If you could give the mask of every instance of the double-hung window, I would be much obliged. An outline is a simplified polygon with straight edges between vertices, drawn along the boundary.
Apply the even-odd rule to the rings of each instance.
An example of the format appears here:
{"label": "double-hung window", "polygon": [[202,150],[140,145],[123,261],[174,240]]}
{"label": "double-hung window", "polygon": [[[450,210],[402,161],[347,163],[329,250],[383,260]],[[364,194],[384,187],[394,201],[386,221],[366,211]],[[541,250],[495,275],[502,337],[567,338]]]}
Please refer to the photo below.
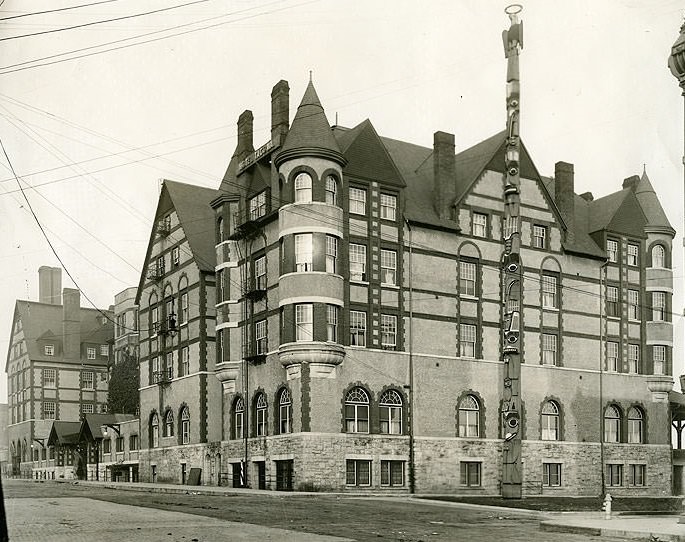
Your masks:
{"label": "double-hung window", "polygon": [[351,433],[369,433],[369,397],[365,390],[359,387],[355,387],[348,392],[345,397],[345,424],[346,432]]}
{"label": "double-hung window", "polygon": [[184,376],[190,374],[189,367],[189,348],[190,347],[186,346],[181,349],[181,367],[180,376]]}
{"label": "double-hung window", "polygon": [[631,320],[640,320],[639,297],[639,292],[636,290],[628,290],[628,318]]}
{"label": "double-hung window", "polygon": [[628,486],[645,486],[645,476],[646,466],[643,464],[629,464],[628,467]]}
{"label": "double-hung window", "polygon": [[665,321],[666,295],[664,292],[652,292],[652,321]]}
{"label": "double-hung window", "polygon": [[267,404],[265,395],[262,393],[260,393],[257,398],[256,403],[256,436],[266,436],[267,432]]}
{"label": "double-hung window", "polygon": [[396,212],[397,200],[396,196],[392,195],[385,194],[381,194],[380,198],[381,212],[381,218],[394,221],[396,220]]}
{"label": "double-hung window", "polygon": [[559,407],[555,401],[546,401],[541,410],[541,439],[548,441],[558,441],[560,438],[560,414]]}
{"label": "double-hung window", "polygon": [[54,345],[50,344],[44,346],[44,354],[47,356],[54,356]]}
{"label": "double-hung window", "polygon": [[92,360],[96,359],[96,348],[94,347],[87,347],[87,358],[88,360]]}
{"label": "double-hung window", "polygon": [[605,411],[604,418],[604,442],[615,443],[619,443],[621,434],[620,430],[621,420],[620,414],[618,410],[615,406],[608,406]]}
{"label": "double-hung window", "polygon": [[476,237],[480,237],[484,238],[487,237],[487,215],[480,213],[473,213],[472,218],[472,235]]}
{"label": "double-hung window", "polygon": [[638,266],[639,258],[639,249],[638,245],[632,244],[628,244],[627,249],[627,264],[634,267]]}
{"label": "double-hung window", "polygon": [[350,345],[355,346],[366,346],[366,312],[350,310]]}
{"label": "double-hung window", "polygon": [[56,407],[55,402],[43,402],[43,419],[55,419],[56,411]]}
{"label": "double-hung window", "polygon": [[351,243],[349,246],[349,254],[350,280],[357,281],[367,281],[366,270],[367,257],[366,254],[366,246],[364,245]]}
{"label": "double-hung window", "polygon": [[313,270],[313,238],[312,234],[295,234],[296,272],[305,272]]}
{"label": "double-hung window", "polygon": [[623,485],[623,464],[606,464],[606,485],[610,487],[617,487]]}
{"label": "double-hung window", "polygon": [[381,344],[383,348],[392,349],[396,348],[397,324],[397,317],[393,315],[381,315]]}
{"label": "double-hung window", "polygon": [[464,296],[476,297],[476,264],[473,262],[459,261],[459,278],[460,294]]}
{"label": "double-hung window", "polygon": [[475,358],[476,354],[476,326],[469,324],[460,324],[460,336],[459,340],[460,348],[460,357]]}
{"label": "double-hung window", "polygon": [[394,251],[381,249],[381,283],[388,285],[396,285],[396,277],[397,253]]}
{"label": "double-hung window", "polygon": [[607,240],[607,255],[609,262],[616,263],[618,260],[618,242],[610,239],[611,240]]}
{"label": "double-hung window", "polygon": [[381,486],[388,486],[395,487],[404,486],[404,461],[390,460],[381,460]]}
{"label": "double-hung window", "polygon": [[266,191],[263,191],[250,199],[249,205],[250,209],[250,220],[255,220],[266,215]]}
{"label": "double-hung window", "polygon": [[561,463],[543,463],[543,480],[542,484],[546,487],[556,487],[561,486]]}
{"label": "double-hung window", "polygon": [[652,249],[652,267],[657,268],[666,268],[665,248],[661,245],[655,245]]}
{"label": "double-hung window", "polygon": [[338,342],[338,317],[339,309],[337,305],[328,304],[326,307],[327,311],[326,315],[327,333],[327,341],[334,342]]}
{"label": "double-hung window", "polygon": [[258,290],[266,290],[267,286],[266,263],[266,258],[267,257],[263,256],[256,259],[254,263],[255,287]]}
{"label": "double-hung window", "polygon": [[42,369],[42,382],[44,388],[56,388],[56,369]]}
{"label": "double-hung window", "polygon": [[82,372],[82,389],[94,389],[94,373],[89,371],[86,371]]}
{"label": "double-hung window", "polygon": [[460,462],[460,485],[470,487],[477,487],[481,486],[481,462]]}
{"label": "double-hung window", "polygon": [[402,399],[399,393],[394,390],[386,390],[382,395],[379,402],[380,418],[380,432],[384,434],[402,434]]}
{"label": "double-hung window", "polygon": [[338,243],[338,238],[330,235],[326,235],[326,272],[335,274],[337,271]]}
{"label": "double-hung window", "polygon": [[537,225],[533,225],[532,239],[532,243],[533,247],[542,249],[547,248],[547,229],[545,226]]}
{"label": "double-hung window", "polygon": [[349,201],[350,213],[357,214],[366,215],[366,190],[352,187],[349,190]]}
{"label": "double-hung window", "polygon": [[267,340],[267,323],[266,319],[256,322],[255,327],[255,355],[262,355],[266,354],[268,349]]}
{"label": "double-hung window", "polygon": [[188,444],[190,441],[190,420],[189,411],[188,407],[184,407],[181,413],[181,444]]}
{"label": "double-hung window", "polygon": [[175,352],[171,351],[166,353],[166,376],[170,381],[173,377],[174,371],[174,353]]}
{"label": "double-hung window", "polygon": [[300,203],[308,203],[312,201],[312,179],[310,175],[304,172],[297,175],[295,179],[295,202]]}
{"label": "double-hung window", "polygon": [[337,205],[337,182],[335,177],[331,175],[326,176],[325,189],[325,200],[327,204],[332,205]]}
{"label": "double-hung window", "polygon": [[628,357],[629,373],[635,374],[639,373],[639,351],[640,353],[639,345],[631,344],[628,347]]}
{"label": "double-hung window", "polygon": [[612,372],[618,372],[619,366],[619,343],[615,342],[607,342],[607,371]]}
{"label": "double-hung window", "polygon": [[180,249],[178,246],[173,248],[172,247],[171,256],[172,267],[178,267],[180,264]]}
{"label": "double-hung window", "polygon": [[543,275],[542,280],[542,304],[544,308],[558,308],[557,297],[557,277],[552,275]]}
{"label": "double-hung window", "polygon": [[296,326],[296,341],[313,341],[313,304],[298,304],[295,306]]}
{"label": "double-hung window", "polygon": [[557,365],[557,335],[553,334],[542,334],[542,361],[544,365]]}
{"label": "double-hung window", "polygon": [[663,375],[664,373],[666,361],[666,346],[662,345],[654,345],[652,350],[653,356],[653,374],[658,375]]}
{"label": "double-hung window", "polygon": [[607,316],[612,317],[618,317],[620,314],[619,310],[618,295],[618,287],[612,286],[607,286],[607,297],[606,306]]}
{"label": "double-hung window", "polygon": [[459,402],[458,409],[458,425],[459,437],[480,437],[480,405],[477,399],[472,395],[467,395]]}
{"label": "double-hung window", "polygon": [[346,485],[359,486],[371,486],[371,460],[348,460],[346,462]]}

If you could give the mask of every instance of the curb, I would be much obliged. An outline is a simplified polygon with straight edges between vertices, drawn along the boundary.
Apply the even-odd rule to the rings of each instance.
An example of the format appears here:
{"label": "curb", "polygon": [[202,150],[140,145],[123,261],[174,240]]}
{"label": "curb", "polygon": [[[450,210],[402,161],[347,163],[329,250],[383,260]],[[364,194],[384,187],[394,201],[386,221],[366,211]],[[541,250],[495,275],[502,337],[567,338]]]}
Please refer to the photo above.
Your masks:
{"label": "curb", "polygon": [[685,535],[681,535],[670,533],[662,533],[650,531],[639,531],[572,525],[567,525],[549,521],[544,521],[540,523],[540,530],[546,532],[568,533],[573,534],[580,534],[590,536],[600,536],[629,539],[637,539],[644,540],[653,537],[660,542],[685,542]]}

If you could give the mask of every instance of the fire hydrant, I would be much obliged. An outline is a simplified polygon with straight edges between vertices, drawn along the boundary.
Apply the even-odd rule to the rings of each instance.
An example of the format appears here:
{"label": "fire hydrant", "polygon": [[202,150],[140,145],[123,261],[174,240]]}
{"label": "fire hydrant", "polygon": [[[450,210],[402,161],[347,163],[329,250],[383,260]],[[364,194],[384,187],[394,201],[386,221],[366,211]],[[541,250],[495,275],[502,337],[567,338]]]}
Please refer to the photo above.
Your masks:
{"label": "fire hydrant", "polygon": [[605,519],[609,520],[610,519],[611,519],[612,498],[609,492],[605,496],[602,506],[602,510],[605,511]]}

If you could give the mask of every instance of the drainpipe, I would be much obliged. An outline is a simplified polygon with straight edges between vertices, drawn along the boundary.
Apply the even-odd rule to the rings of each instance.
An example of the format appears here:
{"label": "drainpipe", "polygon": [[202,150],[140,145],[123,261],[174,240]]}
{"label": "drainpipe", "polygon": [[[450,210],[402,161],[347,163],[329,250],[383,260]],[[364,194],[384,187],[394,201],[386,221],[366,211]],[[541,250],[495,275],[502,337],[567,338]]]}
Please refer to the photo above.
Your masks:
{"label": "drainpipe", "polygon": [[408,379],[409,383],[408,398],[408,410],[407,415],[409,439],[409,486],[411,495],[415,493],[415,459],[413,418],[414,401],[414,381],[413,358],[413,298],[412,265],[413,247],[412,238],[412,229],[409,220],[405,218],[405,222],[407,226],[409,235],[409,255],[408,268],[409,298],[409,342]]}
{"label": "drainpipe", "polygon": [[604,420],[603,397],[603,378],[605,355],[604,357],[605,347],[605,336],[604,332],[605,328],[605,303],[604,290],[607,278],[607,272],[608,258],[600,267],[599,271],[600,291],[600,345],[599,368],[599,417],[600,429],[599,433],[600,441],[600,459],[601,481],[601,488],[600,497],[604,497],[606,490],[606,486],[604,460]]}

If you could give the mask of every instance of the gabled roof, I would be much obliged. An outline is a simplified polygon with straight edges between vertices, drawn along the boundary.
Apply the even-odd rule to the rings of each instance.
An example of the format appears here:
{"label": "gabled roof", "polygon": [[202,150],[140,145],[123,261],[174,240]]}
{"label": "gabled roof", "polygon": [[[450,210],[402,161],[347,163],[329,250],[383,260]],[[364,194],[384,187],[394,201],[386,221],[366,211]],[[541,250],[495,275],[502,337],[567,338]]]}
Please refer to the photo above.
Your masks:
{"label": "gabled roof", "polygon": [[[497,166],[496,153],[501,147],[506,138],[506,131],[502,131],[459,153],[455,157],[457,177],[457,193],[456,201],[459,202],[465,197],[490,163]],[[502,156],[502,168],[496,169],[496,171],[503,171],[503,154]]]}
{"label": "gabled roof", "polygon": [[78,442],[81,425],[81,421],[54,421],[48,439],[47,446],[55,446],[76,445]]}
{"label": "gabled roof", "polygon": [[106,413],[104,414],[86,414],[80,428],[79,435],[79,441],[91,441],[95,439],[100,439],[105,437],[102,431],[102,425],[113,425],[118,424],[136,419],[135,415],[125,414],[118,414]]}
{"label": "gabled roof", "polygon": [[642,176],[635,188],[635,195],[645,216],[647,226],[647,230],[665,233],[675,236],[675,231],[671,225],[664,211],[648,177],[644,170]]}
{"label": "gabled roof", "polygon": [[593,201],[589,203],[589,221],[588,232],[593,233],[601,230],[605,230],[623,233],[636,237],[643,237],[645,224],[647,220],[636,196],[632,189],[628,187]]}

